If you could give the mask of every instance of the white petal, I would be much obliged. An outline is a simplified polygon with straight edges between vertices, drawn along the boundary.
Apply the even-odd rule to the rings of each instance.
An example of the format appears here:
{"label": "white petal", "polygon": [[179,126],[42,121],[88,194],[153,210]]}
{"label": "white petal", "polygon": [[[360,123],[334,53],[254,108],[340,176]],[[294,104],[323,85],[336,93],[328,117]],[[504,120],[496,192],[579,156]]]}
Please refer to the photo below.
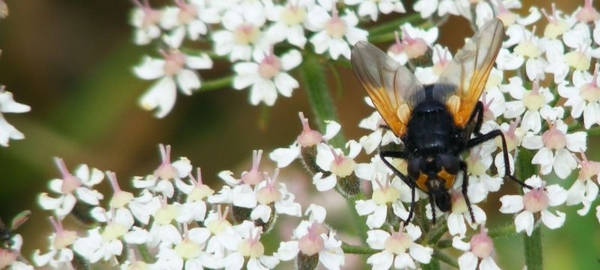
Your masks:
{"label": "white petal", "polygon": [[418,244],[413,244],[410,248],[410,255],[416,260],[422,263],[428,264],[430,262],[432,253],[433,253],[433,249],[428,247],[424,247]]}
{"label": "white petal", "polygon": [[281,59],[282,69],[286,71],[288,71],[298,66],[302,61],[302,57],[301,53],[297,50],[290,50],[290,51],[283,55],[282,55]]}
{"label": "white petal", "polygon": [[157,109],[155,115],[156,117],[161,118],[165,117],[172,109],[175,103],[176,99],[176,88],[175,81],[170,77],[165,77],[160,80],[153,86],[140,98],[139,102],[142,107],[147,110],[152,110]]}
{"label": "white petal", "polygon": [[502,205],[500,209],[500,212],[507,214],[508,213],[516,213],[520,211],[524,208],[522,196],[516,195],[506,195],[502,197],[501,196],[500,200],[502,203]]}
{"label": "white petal", "polygon": [[277,163],[277,166],[280,168],[286,167],[294,160],[299,156],[300,152],[300,147],[296,145],[293,145],[289,148],[279,148],[275,150],[269,154],[269,158]]}
{"label": "white petal", "polygon": [[394,257],[392,253],[385,251],[371,255],[367,260],[367,263],[372,265],[372,269],[375,270],[385,270],[390,269],[393,263]]}
{"label": "white petal", "polygon": [[515,219],[516,232],[526,231],[527,235],[530,236],[533,230],[534,222],[534,218],[532,213],[525,211],[516,216]]}
{"label": "white petal", "polygon": [[459,257],[458,260],[459,268],[462,270],[473,270],[477,269],[478,259],[472,252],[467,252]]}
{"label": "white petal", "polygon": [[501,270],[495,262],[494,259],[490,256],[491,257],[484,258],[480,263],[480,269],[483,270]]}
{"label": "white petal", "polygon": [[559,211],[556,211],[556,215],[553,214],[547,210],[542,210],[541,215],[541,219],[542,221],[546,226],[547,227],[551,229],[555,229],[561,227],[564,223],[566,218],[565,214]]}
{"label": "white petal", "polygon": [[374,212],[377,206],[377,204],[372,200],[357,200],[355,203],[355,208],[357,212],[360,216],[362,216],[370,214]]}
{"label": "white petal", "polygon": [[0,91],[0,111],[6,113],[21,113],[30,111],[30,106],[16,102],[14,101],[12,93],[7,91]]}
{"label": "white petal", "polygon": [[377,207],[376,207],[374,212],[370,215],[367,218],[366,224],[367,224],[370,229],[375,228],[380,228],[386,220],[388,210],[386,205],[382,205]]}
{"label": "white petal", "polygon": [[448,215],[447,222],[448,226],[448,230],[451,235],[457,235],[464,236],[466,232],[466,226],[465,221],[462,215],[463,214],[452,213]]}
{"label": "white petal", "polygon": [[313,178],[313,183],[316,187],[318,191],[327,191],[332,189],[336,186],[337,182],[337,179],[334,173],[324,178],[320,178],[322,177],[322,173],[317,173]]}
{"label": "white petal", "polygon": [[561,186],[557,185],[551,185],[546,187],[546,190],[548,194],[549,200],[549,205],[552,206],[557,206],[563,204],[566,200],[568,195],[567,191],[562,188]]}
{"label": "white petal", "polygon": [[394,260],[394,267],[397,269],[406,269],[411,268],[409,269],[413,269],[417,268],[412,258],[409,254],[403,253],[396,255],[396,256]]}
{"label": "white petal", "polygon": [[385,244],[386,240],[390,237],[390,234],[385,231],[377,229],[378,230],[373,230],[367,231],[367,238],[366,242],[371,248],[379,250],[383,250],[385,248]]}
{"label": "white petal", "polygon": [[297,241],[290,241],[286,242],[281,242],[276,254],[279,259],[284,261],[288,261],[293,259],[297,257],[299,250]]}
{"label": "white petal", "polygon": [[297,80],[288,74],[286,73],[280,73],[274,78],[274,82],[280,94],[286,97],[291,97],[293,90],[299,87],[299,84]]}
{"label": "white petal", "polygon": [[187,95],[191,95],[193,90],[200,88],[201,82],[200,84],[200,79],[196,73],[192,71],[187,69],[182,69],[176,76],[177,84],[183,93]]}
{"label": "white petal", "polygon": [[142,79],[147,80],[153,80],[158,78],[164,76],[164,70],[165,60],[159,59],[154,59],[147,56],[143,59],[143,63],[138,66],[134,67],[134,73]]}
{"label": "white petal", "polygon": [[466,242],[462,241],[461,237],[457,236],[456,236],[452,238],[452,245],[453,247],[463,251],[469,251],[471,247],[469,242]]}
{"label": "white petal", "polygon": [[204,54],[197,55],[199,56],[186,55],[186,66],[193,69],[209,69],[213,67],[213,63],[211,59],[208,55],[203,53]]}
{"label": "white petal", "polygon": [[332,120],[326,120],[326,125],[327,123],[326,130],[326,131],[323,137],[326,140],[328,140],[334,137],[341,129],[341,125],[338,123]]}

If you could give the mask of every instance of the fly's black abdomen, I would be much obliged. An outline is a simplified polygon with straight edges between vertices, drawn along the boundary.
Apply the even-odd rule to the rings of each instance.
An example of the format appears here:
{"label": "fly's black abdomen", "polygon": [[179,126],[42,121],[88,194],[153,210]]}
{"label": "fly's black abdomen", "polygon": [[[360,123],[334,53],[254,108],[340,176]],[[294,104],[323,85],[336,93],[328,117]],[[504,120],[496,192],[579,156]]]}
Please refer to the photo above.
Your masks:
{"label": "fly's black abdomen", "polygon": [[457,127],[455,126],[451,115],[443,104],[435,100],[425,100],[414,108],[413,114],[407,125],[407,133],[404,139],[404,142],[409,150],[414,152],[430,154],[432,155],[440,153],[445,153],[456,144]]}

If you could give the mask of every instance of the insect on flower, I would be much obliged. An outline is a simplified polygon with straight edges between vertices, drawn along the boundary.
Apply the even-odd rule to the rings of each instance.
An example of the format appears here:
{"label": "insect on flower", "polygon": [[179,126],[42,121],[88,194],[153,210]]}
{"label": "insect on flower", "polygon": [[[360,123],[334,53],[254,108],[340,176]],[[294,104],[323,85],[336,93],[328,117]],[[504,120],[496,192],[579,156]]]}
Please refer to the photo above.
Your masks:
{"label": "insect on flower", "polygon": [[[402,180],[411,188],[411,205],[406,223],[410,221],[414,211],[416,187],[428,194],[429,203],[438,207],[441,211],[446,212],[451,209],[451,197],[448,190],[452,188],[459,170],[463,172],[462,193],[466,201],[473,222],[475,222],[473,212],[467,194],[468,181],[467,165],[459,156],[468,149],[500,136],[502,140],[505,176],[515,181],[524,187],[532,188],[510,174],[509,159],[504,134],[499,130],[494,130],[486,134],[480,132],[483,120],[484,107],[479,99],[483,91],[504,37],[504,26],[500,20],[495,19],[482,26],[479,30],[454,57],[453,61],[446,66],[437,83],[430,85],[422,85],[412,73],[372,44],[362,41],[357,43],[352,50],[351,61],[354,70],[388,127],[405,144],[402,150],[387,150],[381,149],[379,154],[384,163]],[[385,158],[399,158],[407,160],[407,176],[401,172]],[[437,221],[433,211],[433,224]]]}
{"label": "insect on flower", "polygon": [[13,218],[10,228],[9,226],[8,228],[0,218],[0,249],[8,250],[12,249],[14,244],[13,239],[15,235],[14,231],[24,223],[31,215],[31,211],[25,210]]}

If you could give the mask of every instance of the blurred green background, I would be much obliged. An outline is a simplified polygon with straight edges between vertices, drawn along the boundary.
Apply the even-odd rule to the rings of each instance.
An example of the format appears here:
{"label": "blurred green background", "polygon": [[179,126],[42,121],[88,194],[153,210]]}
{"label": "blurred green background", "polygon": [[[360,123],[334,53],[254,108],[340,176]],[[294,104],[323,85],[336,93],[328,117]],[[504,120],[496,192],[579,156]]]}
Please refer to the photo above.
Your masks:
{"label": "blurred green background", "polygon": [[[0,22],[0,83],[13,93],[16,101],[30,105],[33,111],[25,114],[4,114],[8,121],[25,134],[26,140],[10,142],[10,147],[0,149],[0,216],[7,224],[17,212],[27,209],[33,210],[33,217],[17,231],[25,238],[23,253],[28,259],[34,249],[48,250],[46,236],[52,232],[45,212],[38,209],[37,198],[40,192],[47,191],[48,180],[60,176],[52,157],[62,157],[72,171],[81,162],[100,169],[115,171],[123,188],[130,190],[130,177],[151,173],[160,162],[157,144],[161,143],[173,145],[173,158],[184,156],[192,160],[194,166],[202,167],[204,180],[217,189],[221,185],[216,175],[221,170],[233,170],[237,175],[248,168],[252,149],[264,149],[267,153],[278,147],[286,147],[294,140],[301,129],[297,113],[303,111],[310,117],[310,110],[303,89],[296,90],[291,99],[280,97],[273,108],[249,106],[247,90],[238,91],[227,89],[196,94],[190,97],[179,95],[174,110],[164,119],[157,119],[137,106],[137,99],[152,83],[135,78],[131,70],[145,54],[156,55],[153,45],[141,47],[132,44],[132,28],[128,24],[131,1],[29,0],[25,1],[7,1],[10,16]],[[600,227],[592,209],[588,216],[580,217],[575,212],[579,207],[568,207],[565,227],[555,231],[544,230],[546,269],[600,269]],[[342,68],[343,89],[337,89],[331,84],[346,137],[357,140],[367,132],[356,127],[359,121],[372,112],[361,99],[365,94],[350,71]],[[523,264],[521,236],[498,239],[496,243],[500,265],[508,269],[521,269]],[[455,49],[462,44],[463,38],[472,34],[463,20],[453,19],[441,31],[441,43]],[[307,175],[298,164],[282,172],[281,180],[291,185],[313,190]],[[492,214],[500,206],[497,198],[491,198],[484,206],[492,222],[510,222],[510,216]],[[201,73],[202,78],[215,78],[229,72],[229,67],[217,61],[214,71]],[[558,8],[570,12],[582,1],[557,3]],[[273,164],[264,156],[263,169],[269,171]],[[510,183],[503,188],[502,192],[514,192],[516,187]],[[600,156],[596,151],[588,150],[588,157],[598,160]],[[550,9],[550,2],[536,1],[536,5]],[[100,186],[108,195],[109,185],[105,183]],[[303,208],[311,202],[304,200]],[[598,141],[590,139],[590,146]],[[151,1],[155,7],[160,1]]]}

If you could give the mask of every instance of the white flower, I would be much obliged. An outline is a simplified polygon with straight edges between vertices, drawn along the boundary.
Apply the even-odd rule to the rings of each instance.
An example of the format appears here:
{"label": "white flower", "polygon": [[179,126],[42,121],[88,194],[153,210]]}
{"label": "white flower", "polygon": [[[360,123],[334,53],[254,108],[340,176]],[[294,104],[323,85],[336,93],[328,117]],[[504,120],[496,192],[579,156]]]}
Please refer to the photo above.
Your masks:
{"label": "white flower", "polygon": [[325,140],[325,141],[334,137],[342,127],[337,122],[331,121],[327,121],[326,131],[324,135],[317,131],[310,128],[307,117],[306,119],[301,111],[299,115],[303,126],[303,130],[294,143],[287,148],[279,148],[275,150],[269,155],[270,159],[276,162],[279,168],[286,167],[293,161],[300,156],[302,148],[314,146]]}
{"label": "white flower", "polygon": [[241,238],[234,244],[238,247],[229,254],[223,258],[223,262],[226,269],[242,269],[245,264],[246,269],[252,270],[265,269],[272,269],[279,263],[279,259],[275,256],[270,256],[264,255],[264,247],[260,240],[262,232],[260,227],[254,227],[251,221],[246,221],[239,227],[243,229],[239,231]]}
{"label": "white flower", "polygon": [[201,0],[190,0],[188,4],[186,1],[179,0],[174,2],[178,7],[167,7],[164,9],[160,24],[163,28],[174,32],[183,32],[174,35],[177,36],[177,43],[180,44],[184,36],[188,36],[190,40],[198,40],[201,35],[206,35],[208,30],[206,23],[214,24],[219,23],[220,18],[217,10],[208,6],[207,1]]}
{"label": "white flower", "polygon": [[492,270],[500,270],[494,260],[495,253],[492,239],[487,235],[487,231],[482,224],[480,233],[473,235],[469,243],[463,242],[460,237],[456,236],[453,238],[452,245],[458,249],[466,252],[458,258],[458,261],[460,269],[469,269]]}
{"label": "white flower", "polygon": [[404,207],[403,202],[411,202],[411,188],[395,176],[391,183],[385,177],[383,181],[377,178],[371,181],[373,188],[372,198],[368,200],[357,200],[355,206],[357,213],[362,216],[368,215],[366,223],[370,229],[376,228],[380,228],[388,218],[390,207],[396,216],[404,220],[408,218],[409,213]]}
{"label": "white flower", "polygon": [[372,255],[367,259],[367,263],[372,265],[373,269],[388,269],[392,267],[399,269],[416,269],[417,267],[413,260],[426,264],[430,262],[433,253],[433,249],[413,242],[420,237],[422,233],[420,229],[410,223],[406,227],[400,226],[399,231],[390,233],[382,230],[374,230],[368,231],[367,243],[371,248],[382,251]]}
{"label": "white flower", "polygon": [[163,198],[162,205],[152,216],[154,219],[151,225],[149,233],[151,234],[152,238],[148,245],[151,247],[155,247],[159,245],[167,245],[182,242],[182,236],[179,230],[175,226],[176,222],[175,222],[180,213],[181,209],[181,205],[177,203],[167,204]]}
{"label": "white flower", "polygon": [[304,48],[307,40],[305,33],[305,26],[307,22],[307,3],[304,1],[295,1],[299,3],[288,2],[285,6],[279,5],[268,5],[265,11],[268,20],[273,22],[266,32],[266,36],[271,43],[278,43],[287,40],[287,42],[300,48]]}
{"label": "white flower", "polygon": [[223,258],[219,256],[215,256],[205,251],[206,241],[210,238],[210,233],[208,229],[201,227],[187,230],[187,225],[184,225],[185,232],[182,240],[172,245],[161,245],[157,257],[158,259],[154,265],[156,268],[171,269],[202,269],[205,267],[215,269],[222,268],[224,264]]}
{"label": "white flower", "polygon": [[441,17],[448,14],[459,15],[457,3],[459,1],[449,0],[418,0],[414,5],[414,10],[420,13],[422,18],[430,18],[437,10],[437,15]]}
{"label": "white flower", "polygon": [[[476,205],[472,204],[470,206],[472,213],[469,211],[469,207],[463,195],[459,192],[455,190],[450,190],[449,192],[451,196],[452,206],[451,210],[447,218],[448,230],[451,235],[457,235],[464,236],[466,233],[466,225],[465,221],[472,227],[470,228],[475,228],[477,224],[481,224],[485,222],[487,218],[485,212],[481,208]],[[475,222],[473,224],[473,217]]]}
{"label": "white flower", "polygon": [[572,80],[573,82],[573,86],[567,86],[567,82],[561,83],[558,87],[558,93],[563,97],[569,99],[565,102],[565,106],[572,107],[571,114],[572,118],[579,118],[583,115],[584,128],[588,129],[594,125],[600,124],[600,91],[598,75],[599,64],[596,64],[594,74],[590,75],[587,71],[574,71]]}
{"label": "white flower", "polygon": [[534,218],[534,214],[541,215],[541,220],[543,224],[550,229],[555,229],[560,227],[564,224],[565,218],[565,214],[557,210],[555,214],[549,211],[548,207],[553,206],[557,206],[564,203],[567,198],[567,191],[558,185],[545,186],[545,182],[539,176],[535,175],[525,181],[525,183],[533,187],[531,190],[524,188],[524,195],[506,195],[500,198],[502,205],[500,212],[507,214],[518,213],[515,217],[516,232],[525,231],[529,237],[537,223]]}
{"label": "white flower", "polygon": [[234,70],[237,74],[234,79],[233,84],[234,88],[240,90],[251,86],[250,100],[251,104],[256,105],[262,102],[269,106],[273,105],[277,99],[278,93],[286,97],[291,97],[293,90],[299,87],[298,81],[287,73],[302,62],[302,57],[299,51],[295,50],[291,50],[279,57],[275,56],[272,49],[266,53],[256,50],[254,56],[254,62],[242,62],[234,65]]}
{"label": "white flower", "polygon": [[408,23],[401,25],[402,35],[402,40],[399,39],[397,32],[395,33],[396,37],[396,42],[387,50],[387,54],[402,65],[406,64],[411,59],[415,59],[424,56],[429,49],[438,38],[439,29],[437,27],[433,27],[427,30],[423,30],[415,27]]}
{"label": "white flower", "polygon": [[266,223],[273,216],[271,205],[274,205],[274,209],[276,214],[285,214],[293,216],[301,216],[301,205],[294,201],[295,195],[287,191],[285,184],[281,183],[276,183],[275,181],[278,175],[278,170],[277,168],[273,176],[274,177],[269,177],[264,181],[258,184],[255,189],[255,193],[258,204],[253,210],[251,214],[252,221],[253,220],[263,219],[261,220]]}
{"label": "white flower", "polygon": [[108,235],[108,232],[100,233],[100,228],[96,227],[88,231],[88,235],[85,237],[81,237],[76,240],[73,245],[73,250],[88,260],[92,263],[102,260],[107,261],[112,259],[116,256],[121,255],[123,247],[121,240],[120,239],[112,237],[116,235]]}
{"label": "white flower", "polygon": [[[313,177],[313,183],[319,191],[328,191],[336,186],[338,177],[343,178],[347,177],[353,174],[356,165],[354,158],[360,153],[361,147],[359,143],[351,139],[345,146],[349,149],[349,153],[347,156],[343,154],[342,150],[338,149],[334,149],[330,146],[324,143],[317,144],[316,164],[324,171],[316,173]],[[331,172],[326,175],[325,172]]]}
{"label": "white flower", "polygon": [[177,219],[178,222],[187,223],[194,221],[202,221],[205,219],[207,211],[207,206],[205,200],[215,193],[208,185],[203,184],[200,167],[197,170],[197,181],[190,173],[189,177],[192,185],[188,185],[178,178],[175,182],[177,188],[186,195],[186,201],[182,205],[181,212]]}
{"label": "white flower", "polygon": [[[317,205],[311,204],[307,209],[305,215],[309,215],[309,220],[303,220],[293,232],[292,241],[282,242],[279,247],[275,255],[279,260],[286,261],[292,260],[301,254],[305,256],[310,256],[317,255],[320,263],[327,269],[340,269],[344,264],[344,254],[340,244],[343,243],[335,238],[335,232],[330,230],[324,223],[326,212],[324,208]],[[299,269],[306,265],[298,265]]]}
{"label": "white flower", "polygon": [[7,122],[2,113],[22,113],[30,111],[30,106],[19,103],[14,101],[12,92],[5,91],[5,86],[0,86],[0,145],[7,147],[9,139],[19,140],[24,138],[23,133],[19,132],[16,128]]}
{"label": "white flower", "polygon": [[133,182],[134,187],[140,188],[144,188],[167,197],[170,198],[174,195],[174,189],[173,182],[177,179],[183,178],[189,175],[192,169],[189,158],[181,157],[179,161],[171,162],[171,149],[170,145],[165,146],[161,144],[159,146],[162,161],[158,168],[155,170],[154,174],[142,179],[134,179]]}
{"label": "white flower", "polygon": [[212,68],[213,62],[207,55],[203,53],[196,55],[186,54],[174,48],[167,51],[160,51],[164,59],[158,59],[149,57],[145,57],[140,65],[134,68],[134,73],[140,78],[146,80],[154,80],[158,79],[150,89],[140,98],[139,102],[142,107],[147,110],[152,110],[157,109],[155,116],[161,118],[165,117],[172,109],[175,103],[177,93],[175,89],[179,88],[182,93],[186,95],[191,95],[193,90],[201,88],[201,82],[199,77],[193,70]]}
{"label": "white flower", "polygon": [[523,146],[528,149],[541,149],[533,156],[532,164],[539,164],[541,167],[540,174],[546,175],[553,171],[563,180],[577,167],[576,161],[571,152],[582,152],[586,150],[587,133],[581,131],[567,134],[568,126],[560,120],[549,124],[549,130],[545,131],[541,136],[529,134],[523,138]]}
{"label": "white flower", "polygon": [[40,250],[35,250],[33,257],[34,264],[38,267],[42,267],[48,265],[56,269],[72,269],[73,267],[71,262],[74,257],[72,247],[72,245],[78,237],[75,231],[64,230],[61,221],[50,216],[50,219],[55,231],[49,238],[50,244],[49,251],[44,254],[40,254]]}
{"label": "white flower", "polygon": [[133,10],[131,14],[130,22],[135,28],[134,39],[134,43],[140,45],[144,45],[148,44],[153,40],[159,37],[161,33],[161,28],[160,30],[159,24],[162,14],[162,12],[158,10],[152,9],[149,4],[148,0],[145,0],[143,4],[138,0],[133,1],[136,6]]}
{"label": "white flower", "polygon": [[267,47],[267,39],[262,38],[264,34],[262,28],[266,21],[265,13],[265,9],[261,3],[257,2],[252,3],[248,1],[241,4],[241,9],[229,9],[222,15],[222,22],[224,29],[214,32],[212,36],[215,51],[218,55],[227,56],[231,62],[239,60],[247,61],[251,59],[254,50],[264,51]]}
{"label": "white flower", "polygon": [[400,0],[344,0],[345,3],[349,5],[359,5],[358,10],[359,16],[370,16],[372,21],[377,21],[378,15],[380,11],[383,14],[390,14],[391,12],[404,13],[406,12],[405,8]]}
{"label": "white flower", "polygon": [[545,51],[546,47],[540,39],[534,35],[534,33],[527,30],[522,26],[515,24],[516,25],[509,26],[506,33],[510,38],[503,44],[506,46],[516,45],[513,50],[512,54],[505,49],[502,49],[497,61],[499,69],[504,70],[515,70],[521,67],[524,62],[527,76],[530,80],[541,80],[545,78],[544,68],[549,64],[542,56]]}
{"label": "white flower", "polygon": [[544,37],[550,39],[554,39],[560,36],[568,30],[576,21],[574,17],[563,18],[562,11],[556,9],[555,5],[556,4],[552,3],[552,14],[548,14],[543,8],[542,12],[547,19],[548,23],[544,30]]}
{"label": "white flower", "polygon": [[224,212],[221,212],[221,207],[217,206],[217,211],[210,211],[204,222],[206,228],[210,230],[211,236],[207,243],[206,251],[217,256],[223,256],[231,250],[236,250],[241,237],[235,230],[231,223],[226,219],[230,208],[226,208]]}
{"label": "white flower", "polygon": [[515,118],[522,115],[521,126],[526,130],[530,130],[537,134],[541,129],[541,119],[550,120],[562,119],[564,109],[559,106],[551,107],[549,104],[554,98],[551,91],[548,88],[539,86],[539,81],[535,80],[531,91],[526,90],[523,86],[522,81],[519,77],[510,78],[511,84],[505,87],[515,100],[506,102],[507,111],[503,115],[508,118]]}
{"label": "white flower", "polygon": [[318,5],[309,10],[308,19],[314,27],[312,31],[317,32],[309,39],[313,45],[317,54],[322,54],[328,51],[331,58],[335,60],[342,56],[350,60],[351,51],[350,47],[362,40],[366,40],[368,35],[368,31],[355,27],[358,23],[358,19],[353,11],[349,10],[345,10],[343,15],[339,17],[337,9],[333,9],[331,14]]}
{"label": "white flower", "polygon": [[49,186],[51,190],[59,194],[59,198],[52,198],[46,193],[42,193],[39,198],[39,202],[43,209],[48,210],[53,210],[60,220],[70,213],[78,199],[89,205],[98,205],[100,200],[103,199],[103,195],[92,188],[103,180],[104,175],[100,170],[93,168],[91,172],[88,166],[84,164],[79,166],[74,175],[69,172],[63,160],[59,158],[54,159],[62,175],[62,179],[55,179],[51,180]]}
{"label": "white flower", "polygon": [[598,162],[588,160],[584,152],[581,152],[582,160],[579,160],[576,156],[575,158],[580,167],[578,178],[568,190],[567,205],[575,205],[581,203],[584,207],[576,212],[580,215],[585,215],[589,212],[592,202],[597,198],[599,189],[593,178],[598,179],[598,175],[600,172],[600,163]]}
{"label": "white flower", "polygon": [[[494,149],[490,149],[490,147],[483,147],[485,144],[479,147],[475,147],[470,150],[469,156],[466,160],[469,180],[468,191],[468,195],[471,203],[477,203],[486,199],[489,192],[495,192],[499,190],[504,180],[499,176],[493,176],[489,175],[488,171],[493,161],[491,154]],[[503,173],[505,168],[501,168]]]}

